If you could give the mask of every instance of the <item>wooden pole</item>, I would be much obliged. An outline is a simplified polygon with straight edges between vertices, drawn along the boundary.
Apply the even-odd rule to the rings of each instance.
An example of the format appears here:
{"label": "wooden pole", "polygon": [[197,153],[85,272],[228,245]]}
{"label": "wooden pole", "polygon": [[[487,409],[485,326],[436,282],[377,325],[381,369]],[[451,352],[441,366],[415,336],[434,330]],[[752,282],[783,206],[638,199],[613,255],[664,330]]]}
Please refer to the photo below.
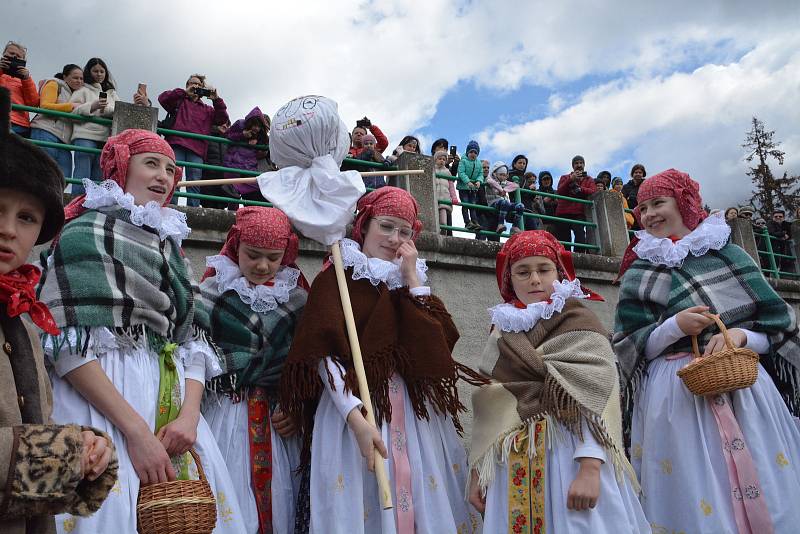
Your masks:
{"label": "wooden pole", "polygon": [[[201,187],[234,184],[251,183],[255,183],[258,177],[246,177],[222,179],[201,180],[189,181],[182,181],[177,184],[175,188],[188,187]],[[389,176],[406,175],[423,174],[425,170],[418,169],[416,170],[396,170],[378,171],[360,172],[361,176]]]}
{"label": "wooden pole", "polygon": [[[365,371],[348,289],[339,243],[335,242],[331,248],[332,256],[351,349],[353,363],[357,378],[360,398],[367,412],[366,418],[369,423],[377,428],[374,412]],[[385,468],[384,459],[375,448],[375,473],[378,483],[381,501],[384,510],[392,509],[393,505],[388,476]]]}

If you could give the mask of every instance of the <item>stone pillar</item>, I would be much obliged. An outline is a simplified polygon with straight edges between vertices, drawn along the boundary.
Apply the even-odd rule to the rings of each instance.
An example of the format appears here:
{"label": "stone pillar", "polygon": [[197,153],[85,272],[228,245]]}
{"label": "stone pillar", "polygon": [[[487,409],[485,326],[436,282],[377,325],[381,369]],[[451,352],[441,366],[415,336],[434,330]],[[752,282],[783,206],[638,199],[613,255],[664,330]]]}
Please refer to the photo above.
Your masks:
{"label": "stone pillar", "polygon": [[727,221],[731,229],[731,234],[730,241],[735,244],[741,247],[753,258],[757,265],[761,265],[755,237],[753,230],[752,224],[749,219],[739,218]]}
{"label": "stone pillar", "polygon": [[112,136],[116,135],[121,132],[128,129],[142,129],[155,132],[157,127],[158,115],[158,109],[153,107],[137,105],[125,102],[116,101],[111,131]]}
{"label": "stone pillar", "polygon": [[599,191],[590,196],[594,204],[585,206],[586,219],[597,224],[596,228],[587,227],[587,241],[600,247],[599,254],[612,257],[622,257],[629,243],[629,238],[621,195],[611,191]]}
{"label": "stone pillar", "polygon": [[415,153],[403,152],[397,160],[398,169],[403,170],[420,169],[426,171],[422,174],[393,176],[389,178],[389,184],[407,190],[417,200],[420,209],[419,216],[425,230],[435,233],[439,233],[438,205],[435,193],[433,163],[433,157]]}

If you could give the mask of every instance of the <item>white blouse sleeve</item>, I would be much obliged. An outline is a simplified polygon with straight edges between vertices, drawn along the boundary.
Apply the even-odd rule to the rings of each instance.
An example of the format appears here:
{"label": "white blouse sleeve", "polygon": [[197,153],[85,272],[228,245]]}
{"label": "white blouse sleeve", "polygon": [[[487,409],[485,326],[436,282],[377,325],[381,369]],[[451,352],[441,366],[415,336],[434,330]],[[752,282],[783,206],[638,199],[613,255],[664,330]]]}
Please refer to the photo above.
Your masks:
{"label": "white blouse sleeve", "polygon": [[573,456],[573,460],[577,461],[582,458],[593,458],[598,459],[605,463],[607,458],[604,448],[600,445],[590,431],[586,422],[582,420],[581,425],[583,436],[583,442],[576,438],[576,445]]}
{"label": "white blouse sleeve", "polygon": [[[647,358],[652,360],[661,354],[666,348],[687,335],[680,328],[677,323],[675,316],[672,316],[654,330],[651,334],[646,343],[645,354]],[[745,333],[747,339],[745,347],[759,354],[766,354],[769,350],[770,344],[767,335],[761,332],[756,332],[742,328],[738,328]]]}
{"label": "white blouse sleeve", "polygon": [[418,286],[409,290],[412,296],[416,297],[429,296],[431,295],[431,288],[428,286]]}
{"label": "white blouse sleeve", "polygon": [[[359,408],[363,405],[360,399],[351,393],[345,390],[345,384],[343,376],[344,371],[342,367],[329,356],[320,361],[318,368],[318,372],[324,385],[335,405],[344,419],[346,420],[350,412],[355,408]],[[333,378],[333,389],[331,386],[328,375],[329,373]]]}
{"label": "white blouse sleeve", "polygon": [[181,344],[178,350],[177,356],[183,364],[186,379],[191,379],[203,383],[223,373],[223,371],[217,355],[213,348],[203,339],[197,338]]}

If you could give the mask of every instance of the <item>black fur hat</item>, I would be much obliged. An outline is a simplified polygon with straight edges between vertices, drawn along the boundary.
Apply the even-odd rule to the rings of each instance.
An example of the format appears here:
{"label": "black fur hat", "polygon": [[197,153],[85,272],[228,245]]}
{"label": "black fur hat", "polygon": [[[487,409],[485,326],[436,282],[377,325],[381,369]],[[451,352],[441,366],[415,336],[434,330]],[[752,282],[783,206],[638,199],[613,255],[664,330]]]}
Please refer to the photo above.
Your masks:
{"label": "black fur hat", "polygon": [[63,194],[65,183],[62,172],[54,160],[38,147],[19,136],[10,133],[10,120],[11,104],[9,90],[0,87],[0,188],[16,189],[30,194],[42,201],[45,207],[45,218],[36,244],[49,242],[61,229],[64,223],[64,213]]}

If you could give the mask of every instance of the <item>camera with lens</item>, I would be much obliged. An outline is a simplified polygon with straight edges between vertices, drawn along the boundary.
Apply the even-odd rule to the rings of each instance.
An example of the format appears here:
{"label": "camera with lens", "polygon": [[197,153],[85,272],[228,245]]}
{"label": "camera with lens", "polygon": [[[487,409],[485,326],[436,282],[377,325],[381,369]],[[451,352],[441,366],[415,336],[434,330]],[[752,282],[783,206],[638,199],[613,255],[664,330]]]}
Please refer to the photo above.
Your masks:
{"label": "camera with lens", "polygon": [[212,93],[213,92],[209,89],[200,87],[194,87],[192,90],[193,93],[199,97],[211,97]]}
{"label": "camera with lens", "polygon": [[22,78],[20,70],[26,67],[26,60],[14,57],[4,56],[8,63],[8,67],[4,70],[6,74],[13,77]]}

